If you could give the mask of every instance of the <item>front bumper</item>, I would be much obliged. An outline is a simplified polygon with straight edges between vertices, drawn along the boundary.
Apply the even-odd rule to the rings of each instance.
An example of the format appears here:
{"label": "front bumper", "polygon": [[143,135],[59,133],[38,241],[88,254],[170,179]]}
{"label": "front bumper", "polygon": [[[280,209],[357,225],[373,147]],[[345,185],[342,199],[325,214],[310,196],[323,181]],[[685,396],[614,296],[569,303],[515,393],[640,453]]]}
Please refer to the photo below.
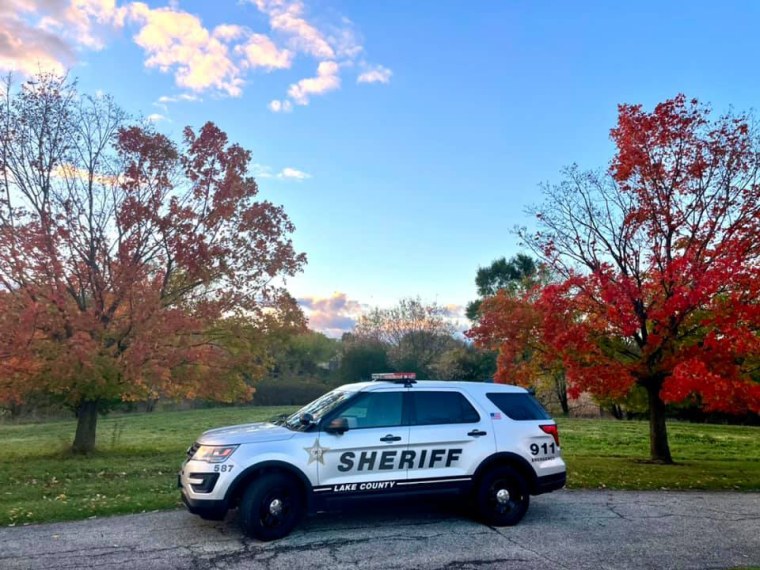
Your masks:
{"label": "front bumper", "polygon": [[177,486],[181,492],[181,498],[189,512],[210,520],[222,520],[229,508],[227,497],[227,490],[233,478],[229,470],[224,473],[212,470],[217,466],[202,462],[189,460],[185,462],[177,476]]}
{"label": "front bumper", "polygon": [[201,500],[189,498],[182,489],[181,497],[184,504],[190,513],[201,516],[202,518],[212,520],[222,520],[225,516],[228,510],[228,503],[224,500]]}

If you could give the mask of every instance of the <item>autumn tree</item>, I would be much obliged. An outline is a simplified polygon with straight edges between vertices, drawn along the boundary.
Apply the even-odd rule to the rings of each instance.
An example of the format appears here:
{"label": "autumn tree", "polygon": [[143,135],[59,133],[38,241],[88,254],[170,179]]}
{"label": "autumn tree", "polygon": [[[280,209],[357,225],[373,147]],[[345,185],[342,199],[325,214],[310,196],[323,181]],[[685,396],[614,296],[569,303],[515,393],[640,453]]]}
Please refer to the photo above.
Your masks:
{"label": "autumn tree", "polygon": [[505,290],[511,294],[518,294],[530,288],[533,284],[534,279],[538,276],[538,266],[536,262],[531,256],[519,253],[508,260],[504,257],[495,260],[488,266],[478,268],[475,281],[478,299],[469,303],[466,308],[466,317],[475,322],[478,318],[483,299],[493,296],[499,291]]}
{"label": "autumn tree", "polygon": [[639,105],[620,105],[617,126],[610,132],[618,150],[607,173],[583,172],[576,167],[568,169],[561,184],[545,187],[546,202],[536,210],[540,231],[532,235],[522,232],[526,242],[564,279],[543,289],[539,299],[548,341],[563,361],[573,391],[586,390],[601,396],[623,397],[636,384],[647,392],[650,424],[650,452],[652,460],[672,463],[665,422],[666,403],[693,402],[709,411],[760,412],[760,390],[756,368],[760,345],[760,200],[758,140],[751,117],[740,113],[713,118],[708,107],[679,95],[647,112]]}
{"label": "autumn tree", "polygon": [[388,347],[388,354],[391,365],[398,370],[414,372],[427,377],[432,373],[432,365],[440,355],[452,346],[455,329],[448,317],[446,309],[434,303],[428,304],[422,302],[420,298],[406,298],[401,300],[393,307],[386,309],[375,308],[359,318],[352,334],[355,338],[379,343]]}
{"label": "autumn tree", "polygon": [[340,363],[337,376],[344,382],[370,381],[372,373],[396,371],[389,361],[389,347],[378,339],[363,337],[358,337],[350,333],[344,333],[341,343]]}
{"label": "autumn tree", "polygon": [[226,134],[210,122],[197,131],[186,127],[179,145],[146,125],[133,125],[110,97],[83,95],[69,78],[42,74],[16,88],[9,77],[0,93],[0,283],[3,314],[0,320],[0,400],[20,400],[34,392],[55,394],[76,410],[78,421],[72,450],[86,453],[94,448],[98,409],[109,400],[144,400],[159,397],[182,398],[205,397],[225,401],[251,397],[250,378],[261,374],[261,335],[274,328],[303,326],[303,315],[277,280],[299,271],[306,259],[295,251],[288,236],[294,228],[282,208],[259,198],[257,184],[248,174],[251,152],[229,142]]}
{"label": "autumn tree", "polygon": [[467,306],[467,316],[477,324],[467,335],[478,340],[481,347],[499,352],[498,360],[500,364],[496,376],[497,380],[529,387],[557,402],[565,415],[569,414],[569,404],[566,377],[562,363],[551,346],[545,342],[541,328],[542,321],[539,308],[535,306],[535,293],[554,278],[550,269],[529,255],[519,253],[508,261],[504,258],[496,259],[490,266],[478,268],[475,281],[480,298]]}
{"label": "autumn tree", "polygon": [[496,371],[496,352],[479,348],[467,341],[455,339],[449,348],[438,357],[432,366],[435,377],[442,380],[480,381],[492,379]]}
{"label": "autumn tree", "polygon": [[280,377],[312,377],[322,375],[326,375],[327,371],[326,365],[337,356],[340,349],[338,341],[330,338],[319,332],[313,331],[305,331],[300,334],[289,334],[284,336],[274,351],[274,360],[273,375]]}
{"label": "autumn tree", "polygon": [[480,309],[481,315],[476,325],[466,333],[478,346],[498,351],[495,379],[499,382],[510,383],[532,388],[556,401],[566,416],[569,412],[569,401],[565,368],[561,357],[556,351],[551,341],[553,329],[547,328],[549,316],[544,314],[542,305],[538,301],[544,284],[537,282],[530,288],[519,291],[501,290],[483,300]]}

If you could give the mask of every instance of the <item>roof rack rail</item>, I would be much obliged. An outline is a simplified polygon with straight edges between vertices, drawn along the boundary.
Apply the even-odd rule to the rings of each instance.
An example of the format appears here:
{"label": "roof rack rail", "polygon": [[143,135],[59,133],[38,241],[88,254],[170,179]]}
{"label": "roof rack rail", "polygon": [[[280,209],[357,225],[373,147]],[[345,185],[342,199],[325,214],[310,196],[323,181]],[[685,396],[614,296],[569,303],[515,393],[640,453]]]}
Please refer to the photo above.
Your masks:
{"label": "roof rack rail", "polygon": [[416,383],[416,373],[408,372],[396,372],[394,373],[374,373],[370,376],[373,382],[384,381],[404,384],[408,386],[412,384]]}

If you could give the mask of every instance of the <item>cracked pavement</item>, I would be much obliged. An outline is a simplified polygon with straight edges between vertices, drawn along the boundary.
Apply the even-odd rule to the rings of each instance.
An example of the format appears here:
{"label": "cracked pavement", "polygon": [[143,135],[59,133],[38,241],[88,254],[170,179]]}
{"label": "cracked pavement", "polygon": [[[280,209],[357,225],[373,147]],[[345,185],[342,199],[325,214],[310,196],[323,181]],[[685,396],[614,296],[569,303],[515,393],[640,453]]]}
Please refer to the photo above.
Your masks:
{"label": "cracked pavement", "polygon": [[267,570],[302,568],[462,569],[627,568],[727,568],[760,566],[760,493],[563,491],[534,498],[525,519],[517,527],[491,528],[472,521],[458,507],[430,502],[407,505],[379,505],[359,510],[320,514],[306,519],[288,538],[266,544],[241,535],[234,510],[223,523],[206,522],[182,510],[0,529],[0,569],[92,568],[119,569],[215,569],[260,568]]}

